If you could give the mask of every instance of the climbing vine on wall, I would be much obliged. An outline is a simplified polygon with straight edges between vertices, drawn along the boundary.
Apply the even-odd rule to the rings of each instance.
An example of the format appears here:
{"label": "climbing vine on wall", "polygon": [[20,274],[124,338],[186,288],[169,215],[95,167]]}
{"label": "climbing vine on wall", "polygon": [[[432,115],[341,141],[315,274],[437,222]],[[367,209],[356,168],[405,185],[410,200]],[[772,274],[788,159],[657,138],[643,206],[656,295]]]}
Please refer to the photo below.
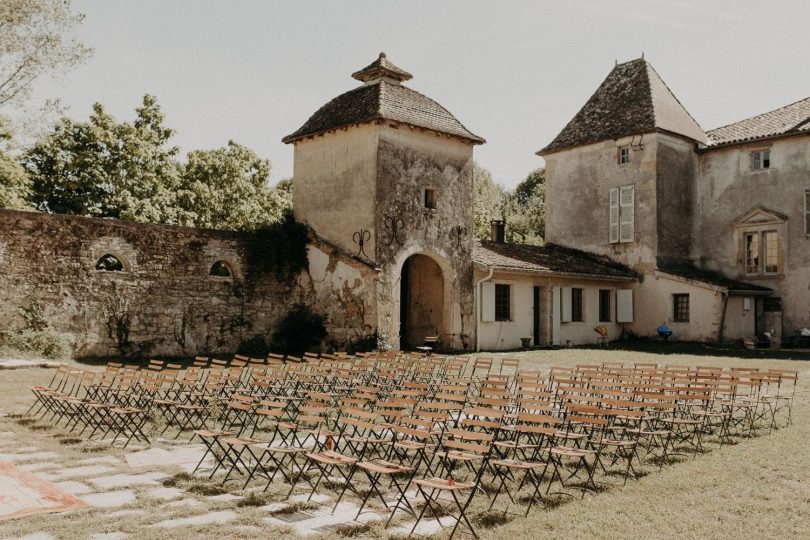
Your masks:
{"label": "climbing vine on wall", "polygon": [[291,212],[286,212],[281,221],[258,229],[245,234],[243,242],[246,256],[247,268],[247,280],[251,281],[263,275],[271,275],[280,280],[287,279],[304,270],[308,269],[307,251],[308,233],[306,226],[295,221]]}

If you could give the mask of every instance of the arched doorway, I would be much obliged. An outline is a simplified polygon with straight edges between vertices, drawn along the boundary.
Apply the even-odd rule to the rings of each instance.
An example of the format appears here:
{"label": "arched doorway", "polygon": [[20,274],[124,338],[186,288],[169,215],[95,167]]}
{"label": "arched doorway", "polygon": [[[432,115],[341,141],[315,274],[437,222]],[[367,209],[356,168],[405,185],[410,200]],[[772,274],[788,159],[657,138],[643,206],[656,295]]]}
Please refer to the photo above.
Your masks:
{"label": "arched doorway", "polygon": [[431,257],[420,254],[416,254],[409,257],[403,264],[400,283],[400,347],[404,349],[423,345],[426,336],[441,336],[445,333],[444,326],[444,277],[441,267]]}

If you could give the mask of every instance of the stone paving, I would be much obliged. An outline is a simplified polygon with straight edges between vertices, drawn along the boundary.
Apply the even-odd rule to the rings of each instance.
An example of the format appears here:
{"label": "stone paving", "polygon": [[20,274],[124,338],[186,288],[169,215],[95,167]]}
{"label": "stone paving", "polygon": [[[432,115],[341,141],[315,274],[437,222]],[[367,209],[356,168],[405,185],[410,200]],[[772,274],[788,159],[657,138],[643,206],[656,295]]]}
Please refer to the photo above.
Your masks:
{"label": "stone paving", "polygon": [[[59,538],[60,523],[67,518],[72,523],[81,522],[83,513],[99,509],[104,511],[104,519],[99,530],[88,532],[88,538],[112,540],[138,536],[116,530],[116,522],[138,520],[145,520],[143,526],[158,533],[160,529],[171,530],[225,526],[245,538],[252,538],[258,533],[277,532],[276,536],[295,536],[332,535],[341,528],[361,527],[365,524],[383,519],[388,515],[369,505],[355,522],[358,506],[355,501],[342,501],[333,512],[334,497],[318,493],[309,502],[305,495],[295,495],[286,502],[273,502],[259,507],[239,504],[248,492],[206,495],[187,491],[170,485],[164,486],[162,482],[177,473],[191,471],[201,459],[204,450],[201,445],[158,439],[151,448],[144,448],[126,453],[110,450],[101,455],[81,459],[43,448],[48,446],[44,441],[55,434],[22,431],[18,434],[0,431],[0,459],[53,484],[60,491],[77,497],[89,507],[50,517],[53,527],[21,535],[3,536],[9,521],[0,521],[0,538],[21,538],[30,539]],[[441,529],[436,520],[425,520],[416,532],[422,535],[430,535]],[[412,523],[405,522],[391,529],[391,533],[409,534]],[[242,515],[252,511],[252,522],[240,522]],[[241,484],[237,482],[227,487],[240,492]],[[155,504],[159,505],[159,520],[155,520]],[[289,506],[307,503],[293,511]],[[0,515],[2,515],[2,493],[0,493]],[[18,444],[24,436],[26,445]]]}

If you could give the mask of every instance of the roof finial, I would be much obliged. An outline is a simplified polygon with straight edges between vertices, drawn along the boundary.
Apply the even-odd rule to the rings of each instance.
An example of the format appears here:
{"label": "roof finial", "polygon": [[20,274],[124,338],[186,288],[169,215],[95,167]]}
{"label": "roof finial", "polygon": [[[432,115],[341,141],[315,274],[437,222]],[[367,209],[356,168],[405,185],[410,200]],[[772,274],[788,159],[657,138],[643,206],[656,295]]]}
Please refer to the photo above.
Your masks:
{"label": "roof finial", "polygon": [[642,51],[641,58],[643,61],[644,57],[644,51]]}
{"label": "roof finial", "polygon": [[380,52],[379,54],[379,58],[386,58],[386,53],[384,52]]}
{"label": "roof finial", "polygon": [[617,67],[618,65],[618,59],[615,59],[615,62],[614,67]]}

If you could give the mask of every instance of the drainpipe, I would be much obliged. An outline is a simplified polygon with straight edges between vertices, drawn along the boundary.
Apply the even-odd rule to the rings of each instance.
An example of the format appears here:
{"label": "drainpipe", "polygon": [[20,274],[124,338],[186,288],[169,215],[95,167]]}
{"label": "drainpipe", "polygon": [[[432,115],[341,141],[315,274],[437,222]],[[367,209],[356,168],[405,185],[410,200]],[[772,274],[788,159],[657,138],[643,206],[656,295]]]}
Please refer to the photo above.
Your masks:
{"label": "drainpipe", "polygon": [[721,315],[719,331],[718,340],[718,344],[722,345],[723,343],[724,328],[726,316],[727,307],[729,298],[729,293],[722,293],[723,297],[723,305]]}
{"label": "drainpipe", "polygon": [[480,348],[479,325],[480,327],[479,306],[482,300],[481,297],[481,284],[491,279],[494,274],[494,267],[491,267],[487,276],[479,280],[475,284],[475,311],[474,309],[475,317],[475,327],[476,337],[475,352],[479,352]]}

